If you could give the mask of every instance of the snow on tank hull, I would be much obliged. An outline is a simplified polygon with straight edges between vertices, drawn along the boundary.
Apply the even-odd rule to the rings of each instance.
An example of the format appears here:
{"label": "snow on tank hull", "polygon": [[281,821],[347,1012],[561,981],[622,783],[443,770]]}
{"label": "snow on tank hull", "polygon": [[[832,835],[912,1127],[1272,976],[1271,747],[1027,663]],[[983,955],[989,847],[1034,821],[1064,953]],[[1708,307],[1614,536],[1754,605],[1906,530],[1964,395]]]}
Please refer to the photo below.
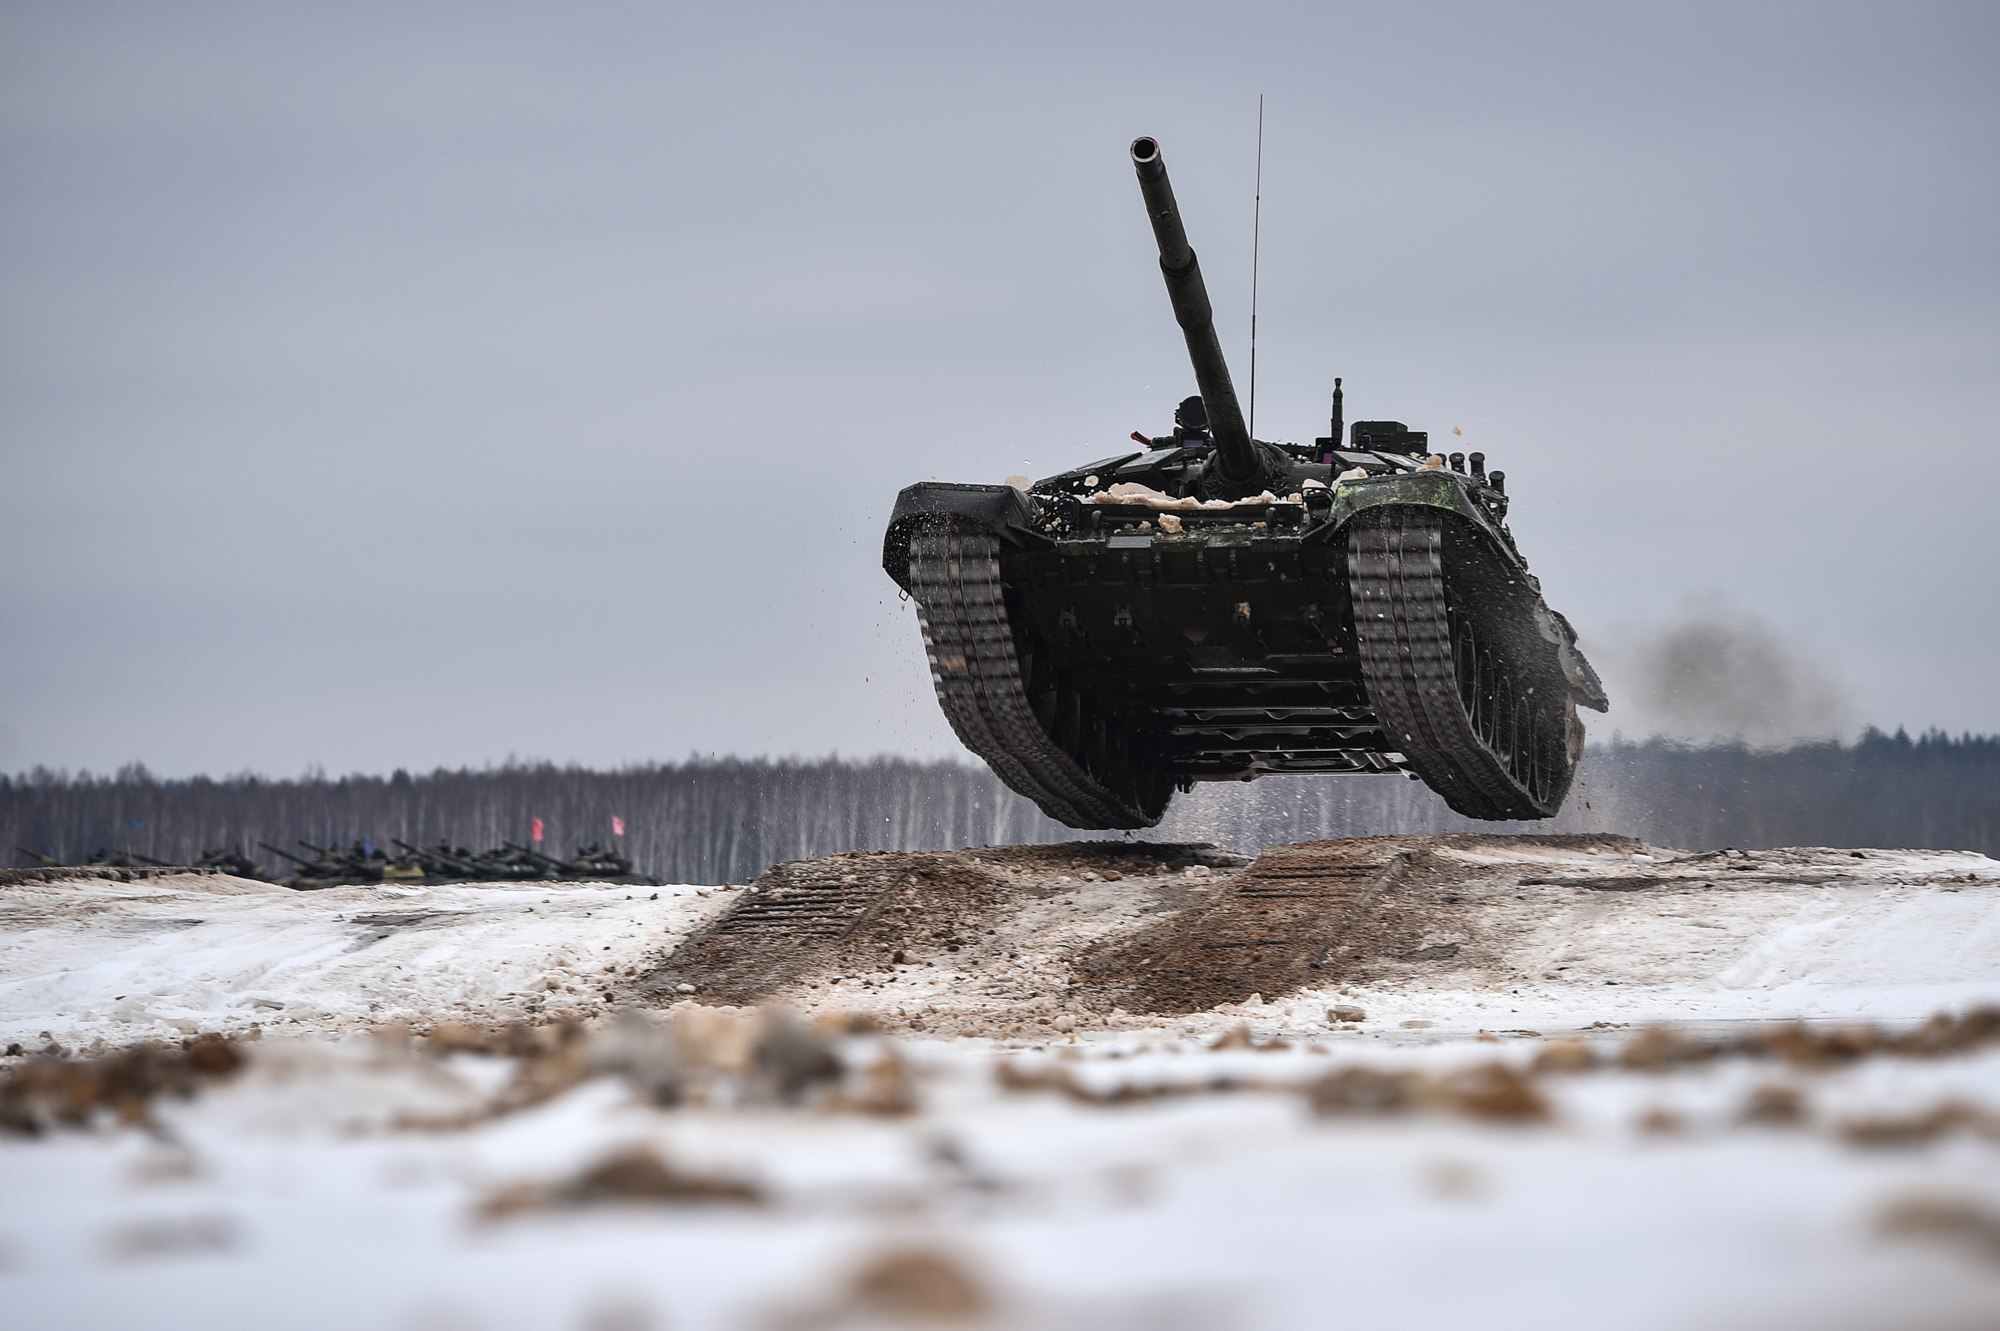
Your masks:
{"label": "snow on tank hull", "polygon": [[1253,441],[1244,426],[1213,330],[1208,301],[1153,139],[1132,145],[1171,298],[1203,393],[1183,427],[1137,451],[1048,478],[1027,487],[923,483],[900,493],[884,541],[884,569],[916,602],[938,699],[955,732],[1005,783],[1072,828],[1139,828],[1158,822],[1174,792],[1202,780],[1248,780],[1271,774],[1403,773],[1423,779],[1460,813],[1480,819],[1539,819],[1555,814],[1570,786],[1584,736],[1575,705],[1604,708],[1606,699],[1567,622],[1547,607],[1505,524],[1504,475],[1485,471],[1481,455],[1430,456],[1426,436],[1391,422],[1357,422],[1345,448],[1337,412],[1332,434],[1308,446]]}

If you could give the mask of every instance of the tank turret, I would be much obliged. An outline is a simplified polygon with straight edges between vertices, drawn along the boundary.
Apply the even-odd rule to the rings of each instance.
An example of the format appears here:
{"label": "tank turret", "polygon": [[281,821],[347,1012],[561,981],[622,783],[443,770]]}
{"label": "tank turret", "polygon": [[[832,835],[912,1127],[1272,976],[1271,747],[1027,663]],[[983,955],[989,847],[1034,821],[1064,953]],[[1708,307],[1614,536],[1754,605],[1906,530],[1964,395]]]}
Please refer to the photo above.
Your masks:
{"label": "tank turret", "polygon": [[265,880],[265,875],[256,864],[231,846],[205,849],[194,862],[194,867],[212,869],[232,876],[253,880]]}
{"label": "tank turret", "polygon": [[285,885],[296,890],[309,890],[366,884],[375,881],[373,877],[356,872],[331,850],[301,840],[299,844],[314,852],[315,859],[307,860],[268,842],[260,841],[256,845],[299,867],[298,872],[282,880]]}
{"label": "tank turret", "polygon": [[406,858],[420,867],[430,877],[453,879],[471,879],[479,877],[479,870],[469,857],[459,855],[451,847],[442,844],[429,848],[419,847],[392,837],[392,843],[404,851]]}

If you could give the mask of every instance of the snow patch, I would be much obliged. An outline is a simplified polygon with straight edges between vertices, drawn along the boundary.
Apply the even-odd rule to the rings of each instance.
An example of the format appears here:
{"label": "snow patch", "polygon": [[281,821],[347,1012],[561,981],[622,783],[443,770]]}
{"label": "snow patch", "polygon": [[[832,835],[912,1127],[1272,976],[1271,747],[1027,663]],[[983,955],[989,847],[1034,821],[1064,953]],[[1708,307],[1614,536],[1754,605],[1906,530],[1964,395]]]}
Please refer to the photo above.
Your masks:
{"label": "snow patch", "polygon": [[451,1015],[501,1019],[568,1003],[600,1003],[606,982],[648,963],[727,905],[733,894],[695,886],[649,888],[569,883],[355,887],[306,892],[224,878],[189,878],[130,883],[91,880],[0,888],[0,918],[7,920],[5,963],[0,968],[0,1044],[160,1038],[201,1030],[236,1031],[253,1025],[332,1029]]}

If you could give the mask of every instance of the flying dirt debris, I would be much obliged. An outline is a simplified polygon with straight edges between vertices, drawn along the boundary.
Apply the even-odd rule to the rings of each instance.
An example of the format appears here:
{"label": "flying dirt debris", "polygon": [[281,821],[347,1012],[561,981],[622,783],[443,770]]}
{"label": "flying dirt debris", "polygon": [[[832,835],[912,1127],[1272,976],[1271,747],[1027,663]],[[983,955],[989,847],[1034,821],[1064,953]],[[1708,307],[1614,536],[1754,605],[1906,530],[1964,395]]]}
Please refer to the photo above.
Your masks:
{"label": "flying dirt debris", "polygon": [[899,494],[884,543],[884,569],[916,602],[939,702],[955,732],[1008,785],[1072,828],[1138,828],[1158,823],[1176,787],[1277,774],[1407,773],[1423,780],[1461,814],[1482,819],[1545,819],[1560,810],[1584,743],[1576,705],[1604,710],[1609,703],[1567,620],[1547,606],[1508,529],[1504,472],[1487,470],[1483,453],[1432,455],[1427,434],[1393,421],[1355,421],[1342,442],[1342,389],[1335,379],[1331,432],[1307,445],[1254,440],[1246,427],[1156,140],[1142,137],[1130,146],[1175,316],[1183,329],[1200,394],[1181,403],[1172,435],[1132,437],[1143,447],[1022,486],[918,483]]}

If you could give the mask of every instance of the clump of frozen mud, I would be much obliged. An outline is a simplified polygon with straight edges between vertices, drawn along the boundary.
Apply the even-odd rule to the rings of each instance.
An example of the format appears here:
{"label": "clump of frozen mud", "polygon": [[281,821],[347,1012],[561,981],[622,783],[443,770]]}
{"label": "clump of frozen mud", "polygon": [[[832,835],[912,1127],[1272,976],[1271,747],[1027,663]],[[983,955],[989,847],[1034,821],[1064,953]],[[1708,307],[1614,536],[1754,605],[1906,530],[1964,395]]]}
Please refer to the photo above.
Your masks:
{"label": "clump of frozen mud", "polygon": [[[61,1127],[80,1127],[105,1117],[130,1126],[154,1123],[154,1105],[161,1097],[188,1098],[204,1085],[231,1077],[244,1061],[237,1043],[213,1034],[186,1038],[175,1046],[146,1041],[96,1054],[73,1055],[53,1043],[0,1073],[0,1132],[33,1136]],[[6,1051],[17,1057],[23,1052],[17,1043]]]}

